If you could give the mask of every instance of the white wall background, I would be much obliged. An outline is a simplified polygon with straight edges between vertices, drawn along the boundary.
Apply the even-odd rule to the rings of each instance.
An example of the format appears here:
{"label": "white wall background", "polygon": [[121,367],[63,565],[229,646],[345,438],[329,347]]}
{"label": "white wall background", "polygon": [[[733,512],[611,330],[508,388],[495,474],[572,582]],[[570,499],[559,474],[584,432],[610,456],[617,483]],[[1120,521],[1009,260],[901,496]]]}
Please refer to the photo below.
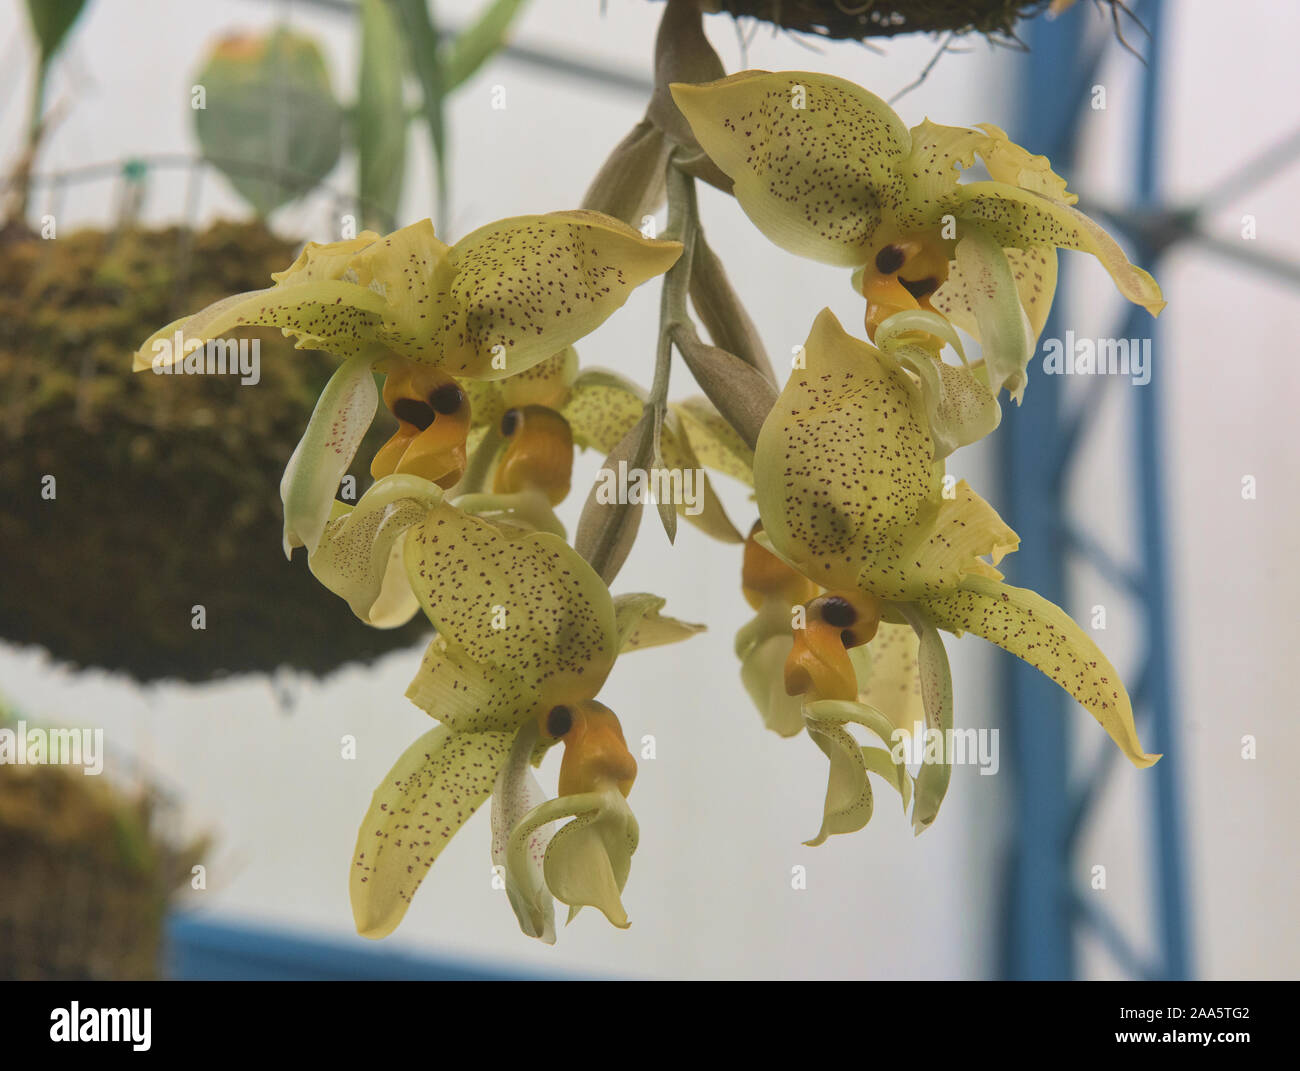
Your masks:
{"label": "white wall background", "polygon": [[[667,594],[670,612],[711,625],[695,642],[622,659],[602,698],[620,714],[630,739],[656,734],[658,759],[643,762],[633,799],[643,833],[625,900],[634,926],[620,933],[588,911],[549,950],[518,935],[504,895],[490,889],[487,814],[477,815],[440,858],[392,946],[545,969],[677,977],[980,977],[990,974],[1005,779],[957,767],[941,822],[918,840],[882,792],[870,827],[812,850],[800,845],[818,826],[826,763],[811,742],[766,735],[740,689],[730,639],[749,613],[739,594],[739,554],[684,528],[671,549],[651,518],[616,588]],[[1174,617],[1198,969],[1207,976],[1295,976],[1300,940],[1289,918],[1300,891],[1294,839],[1296,704],[1284,681],[1300,589],[1294,551],[1297,375],[1290,350],[1300,302],[1294,292],[1219,259],[1180,254],[1160,274],[1171,306],[1155,372],[1165,383]],[[428,720],[401,697],[419,657],[414,651],[322,681],[275,682],[233,682],[197,690],[165,685],[142,690],[98,674],[67,675],[33,652],[0,651],[0,687],[26,711],[61,724],[104,724],[111,747],[136,754],[185,795],[189,822],[220,833],[207,889],[190,900],[200,911],[352,939],[346,877],[356,829],[375,784]],[[264,27],[281,15],[323,40],[341,96],[350,97],[357,62],[350,24],[287,0],[98,0],[57,69],[50,96],[73,106],[41,157],[41,171],[193,146],[189,90],[204,47],[218,31]],[[451,126],[455,236],[502,216],[575,206],[607,151],[642,113],[642,100],[498,59],[453,99]],[[1222,5],[1185,0],[1171,18],[1166,173],[1176,194],[1190,198],[1292,128],[1300,114],[1282,88],[1300,11],[1258,0],[1233,7],[1235,52],[1224,44]],[[703,218],[776,359],[790,351],[825,304],[849,324],[862,314],[843,273],[794,259],[767,245],[727,198],[704,191]],[[515,38],[648,75],[658,6],[637,0],[534,0]],[[854,45],[807,47],[761,30],[742,53],[730,20],[711,19],[708,29],[728,68],[815,69],[850,77],[886,97],[911,82],[935,49],[929,40],[896,41],[878,54]],[[1118,768],[1102,821],[1086,844],[1078,881],[1094,860],[1109,867],[1108,903],[1135,933],[1147,925],[1145,787],[1135,770]],[[1014,122],[1006,55],[975,42],[969,54],[949,56],[898,108],[908,122]],[[1079,500],[1122,553],[1133,508],[1123,486],[1139,463],[1118,419],[1128,389],[1116,386],[1076,483]],[[658,294],[648,286],[579,349],[584,359],[649,381]],[[1120,141],[1133,60],[1105,72],[1111,107],[1088,118],[1094,164],[1072,186],[1118,195],[1133,147]],[[0,159],[12,159],[20,142],[30,58],[20,3],[0,3]],[[1235,238],[1242,212],[1258,216],[1259,243],[1300,259],[1293,170],[1220,214],[1222,233]],[[951,644],[961,724],[996,724],[994,654],[974,638]],[[1111,302],[1101,269],[1084,262],[1078,333],[1105,334]],[[283,210],[273,222],[285,234],[329,240],[337,224],[318,200]],[[67,195],[59,226],[103,222],[114,200],[108,183]],[[429,159],[417,132],[403,219],[429,214]],[[1102,643],[1122,669],[1136,662],[1127,610],[1116,602]],[[157,176],[146,215],[161,221],[181,214],[182,184]],[[958,458],[962,474],[1000,502],[990,450]],[[240,214],[240,202],[214,178],[204,190],[205,217]],[[1079,573],[1077,607],[1111,598],[1092,575]],[[463,22],[476,0],[440,0],[442,17]],[[1097,727],[1080,710],[1074,714],[1081,747],[1097,745]],[[753,518],[742,490],[726,488],[738,526]],[[1090,974],[1110,977],[1115,968],[1095,949],[1085,958]],[[341,735],[358,737],[357,761],[339,759]],[[1240,738],[1258,736],[1259,758],[1242,761]],[[808,866],[808,890],[790,889],[793,865]],[[1242,475],[1257,476],[1259,499],[1241,500]],[[598,459],[583,458],[574,485],[593,475]],[[489,106],[496,85],[508,93],[504,111]],[[343,165],[332,179],[347,188],[353,176]],[[679,366],[675,394],[692,393]],[[564,517],[576,523],[579,494]]]}

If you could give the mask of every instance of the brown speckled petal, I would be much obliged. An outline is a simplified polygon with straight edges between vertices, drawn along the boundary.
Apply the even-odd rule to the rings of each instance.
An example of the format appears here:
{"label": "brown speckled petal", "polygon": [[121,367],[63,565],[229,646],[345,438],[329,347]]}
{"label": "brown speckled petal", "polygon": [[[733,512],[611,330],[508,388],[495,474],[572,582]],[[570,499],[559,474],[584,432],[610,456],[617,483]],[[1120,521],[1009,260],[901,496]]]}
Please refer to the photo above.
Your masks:
{"label": "brown speckled petal", "polygon": [[770,240],[792,252],[835,265],[856,266],[864,263],[873,247],[873,235],[888,213],[908,199],[900,165],[910,150],[910,132],[884,101],[849,81],[817,73],[747,71],[705,85],[672,85],[673,97],[706,153],[734,182],[734,193],[742,208]]}
{"label": "brown speckled petal", "polygon": [[618,648],[613,606],[607,588],[588,564],[559,537],[541,532],[509,539],[493,526],[444,503],[433,508],[424,524],[410,533],[405,540],[405,557],[409,578],[427,614],[450,649],[488,671],[513,674],[538,707],[593,698],[612,667]]}
{"label": "brown speckled petal", "polygon": [[357,933],[372,939],[389,935],[402,920],[421,881],[448,842],[490,795],[498,772],[507,759],[514,733],[457,733],[441,725],[420,737],[400,758],[373,794],[371,805],[359,829],[351,873],[350,892]]}

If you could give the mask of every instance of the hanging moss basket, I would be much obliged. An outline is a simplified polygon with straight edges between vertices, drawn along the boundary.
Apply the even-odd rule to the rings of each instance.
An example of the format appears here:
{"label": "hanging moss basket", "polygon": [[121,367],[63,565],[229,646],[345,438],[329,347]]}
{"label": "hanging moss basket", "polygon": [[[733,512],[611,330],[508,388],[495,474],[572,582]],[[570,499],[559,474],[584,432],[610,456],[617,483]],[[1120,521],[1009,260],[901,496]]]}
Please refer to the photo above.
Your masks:
{"label": "hanging moss basket", "polygon": [[[232,375],[157,375],[131,372],[131,354],[156,328],[228,294],[269,286],[271,272],[289,265],[297,249],[259,224],[220,223],[201,233],[167,230],[84,231],[48,240],[15,231],[0,232],[0,527],[0,554],[7,566],[0,590],[0,638],[18,645],[38,645],[68,664],[122,672],[143,681],[168,677],[197,682],[224,674],[271,671],[284,666],[318,675],[420,641],[422,621],[389,632],[367,628],[312,578],[301,555],[289,563],[281,553],[280,475],[336,362],[325,354],[297,350],[277,331],[248,333],[261,341],[261,381],[248,386]],[[366,461],[392,431],[380,419],[353,467],[360,491],[367,485]],[[193,628],[195,606],[203,606],[204,629]]]}
{"label": "hanging moss basket", "polygon": [[917,32],[966,34],[977,33],[993,37],[1010,37],[1019,20],[1043,12],[1048,6],[1048,0],[706,0],[706,9],[728,13],[736,17],[750,17],[788,30],[835,39],[865,39],[898,36]]}
{"label": "hanging moss basket", "polygon": [[181,842],[164,835],[160,819],[167,807],[149,790],[127,795],[100,777],[85,776],[78,767],[0,765],[0,934],[0,980],[137,980],[157,977],[161,970],[163,927],[168,905],[186,883],[207,847],[205,841]]}

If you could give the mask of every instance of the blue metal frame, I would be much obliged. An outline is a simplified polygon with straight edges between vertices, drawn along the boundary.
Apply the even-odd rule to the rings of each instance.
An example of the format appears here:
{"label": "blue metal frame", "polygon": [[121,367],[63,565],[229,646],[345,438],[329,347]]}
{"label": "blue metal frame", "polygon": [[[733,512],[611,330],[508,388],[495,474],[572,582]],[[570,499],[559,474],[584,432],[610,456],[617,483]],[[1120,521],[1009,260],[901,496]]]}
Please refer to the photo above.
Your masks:
{"label": "blue metal frame", "polygon": [[[1065,979],[1078,975],[1077,933],[1084,926],[1100,939],[1123,970],[1137,977],[1184,978],[1191,974],[1173,672],[1171,668],[1163,506],[1164,500],[1160,415],[1162,373],[1157,364],[1150,382],[1139,389],[1133,414],[1140,466],[1135,483],[1139,567],[1114,562],[1069,514],[1066,498],[1067,479],[1098,407],[1099,394],[1091,388],[1084,404],[1067,411],[1061,377],[1034,375],[1026,406],[1007,413],[999,433],[1008,515],[1025,541],[1010,567],[1011,579],[1065,606],[1065,550],[1086,559],[1139,602],[1143,615],[1144,661],[1131,690],[1145,744],[1165,757],[1146,773],[1156,798],[1150,811],[1157,946],[1154,962],[1144,959],[1105,911],[1102,900],[1083,890],[1087,875],[1075,869],[1077,846],[1118,752],[1108,740],[1083,775],[1074,773],[1066,724],[1077,708],[1055,684],[1019,660],[1004,659],[1002,673],[1013,776],[1013,836],[1007,867],[1000,968],[1003,977],[1022,979]],[[1031,23],[1023,72],[1021,139],[1068,175],[1074,162],[1079,123],[1110,39],[1084,52],[1083,9],[1070,18]],[[1137,121],[1135,203],[1127,213],[1107,213],[1133,222],[1170,217],[1158,206],[1159,116],[1163,0],[1149,0],[1136,8],[1151,32]],[[1156,228],[1131,227],[1134,261],[1152,268],[1165,247]],[[1116,337],[1155,336],[1154,324],[1142,309],[1133,308]],[[1069,256],[1062,258],[1060,296],[1043,336],[1061,338]]]}
{"label": "blue metal frame", "polygon": [[358,938],[349,941],[327,939],[265,927],[225,923],[202,917],[175,915],[168,920],[165,972],[170,979],[192,981],[438,980],[443,981],[508,980],[539,980],[543,975],[480,962],[468,963],[451,959],[421,957],[395,951],[390,947]]}

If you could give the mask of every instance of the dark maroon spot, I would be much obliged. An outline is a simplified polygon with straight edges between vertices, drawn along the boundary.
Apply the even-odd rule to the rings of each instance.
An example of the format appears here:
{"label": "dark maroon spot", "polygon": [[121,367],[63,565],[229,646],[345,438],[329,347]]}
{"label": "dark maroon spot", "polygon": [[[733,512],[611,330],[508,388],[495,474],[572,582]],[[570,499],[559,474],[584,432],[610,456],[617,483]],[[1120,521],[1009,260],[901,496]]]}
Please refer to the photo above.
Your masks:
{"label": "dark maroon spot", "polygon": [[413,425],[422,431],[428,428],[433,422],[436,416],[434,410],[425,402],[415,399],[402,397],[396,400],[392,408],[392,412],[399,420]]}
{"label": "dark maroon spot", "polygon": [[455,413],[460,409],[465,400],[465,395],[461,388],[456,383],[448,383],[436,389],[429,397],[429,404],[438,414],[449,415]]}
{"label": "dark maroon spot", "polygon": [[836,628],[847,629],[855,623],[857,615],[851,604],[844,598],[837,596],[830,596],[823,601],[821,617],[824,621]]}
{"label": "dark maroon spot", "polygon": [[939,286],[939,280],[933,277],[927,277],[917,281],[910,281],[900,278],[899,281],[912,296],[918,300],[934,292]]}
{"label": "dark maroon spot", "polygon": [[905,255],[902,249],[896,245],[890,245],[881,249],[877,254],[875,261],[877,271],[886,275],[893,274],[901,268],[905,261]]}
{"label": "dark maroon spot", "polygon": [[573,720],[572,712],[568,707],[560,705],[553,708],[547,713],[546,728],[548,735],[558,738],[562,737],[572,728]]}
{"label": "dark maroon spot", "polygon": [[500,426],[501,434],[506,437],[513,435],[518,428],[521,417],[520,410],[512,408],[506,411],[503,415]]}

